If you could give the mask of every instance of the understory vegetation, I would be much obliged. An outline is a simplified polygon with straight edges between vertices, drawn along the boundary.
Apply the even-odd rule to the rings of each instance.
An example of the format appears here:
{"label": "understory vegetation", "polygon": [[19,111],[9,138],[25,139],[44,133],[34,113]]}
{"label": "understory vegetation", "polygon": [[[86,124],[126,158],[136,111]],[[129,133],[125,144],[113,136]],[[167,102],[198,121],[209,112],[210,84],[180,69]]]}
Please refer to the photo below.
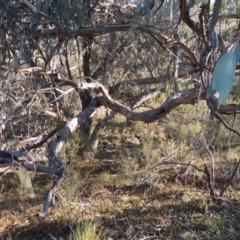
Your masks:
{"label": "understory vegetation", "polygon": [[0,239],[17,240],[147,240],[151,239],[202,240],[223,240],[240,239],[240,206],[239,199],[240,177],[239,173],[240,157],[240,96],[239,78],[240,72],[240,6],[238,0],[131,0],[127,1],[115,0],[0,0]]}
{"label": "understory vegetation", "polygon": [[[35,200],[30,200],[24,188],[20,185],[17,174],[13,173],[1,178],[1,197],[0,222],[2,239],[171,239],[238,239],[240,232],[238,221],[240,208],[239,197],[240,177],[237,173],[222,198],[221,204],[215,204],[212,200],[209,190],[207,177],[204,171],[204,163],[209,169],[214,166],[214,189],[218,194],[222,190],[233,172],[238,159],[240,149],[238,137],[229,133],[217,120],[211,119],[207,107],[200,102],[197,107],[187,106],[179,107],[165,118],[150,124],[144,124],[140,122],[132,122],[126,123],[126,119],[117,114],[112,122],[107,123],[100,136],[98,150],[94,156],[89,157],[81,156],[81,143],[85,141],[78,133],[74,133],[60,154],[62,160],[66,163],[68,170],[68,176],[56,194],[56,206],[49,210],[47,221],[41,224],[36,220],[36,216],[41,209],[45,195],[53,181],[54,177],[41,174],[30,173],[37,196]],[[101,109],[96,115],[100,118],[105,109]],[[235,121],[235,126],[239,125],[239,116]]]}

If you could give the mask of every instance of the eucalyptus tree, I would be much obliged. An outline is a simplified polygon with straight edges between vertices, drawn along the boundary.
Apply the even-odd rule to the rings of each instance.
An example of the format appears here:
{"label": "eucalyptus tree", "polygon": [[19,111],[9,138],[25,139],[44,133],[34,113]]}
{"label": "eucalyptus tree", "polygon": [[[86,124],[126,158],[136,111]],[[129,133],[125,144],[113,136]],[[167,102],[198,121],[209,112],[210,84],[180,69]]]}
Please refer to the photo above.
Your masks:
{"label": "eucalyptus tree", "polygon": [[[239,106],[235,104],[222,104],[227,98],[232,87],[235,74],[239,74],[239,59],[240,55],[239,36],[239,17],[240,9],[238,1],[182,0],[178,1],[150,0],[132,1],[66,0],[14,0],[10,1],[0,0],[0,58],[1,80],[0,98],[1,104],[1,133],[2,149],[0,153],[1,172],[5,173],[17,168],[21,180],[28,190],[30,196],[35,197],[27,170],[59,175],[49,192],[39,219],[43,220],[51,202],[54,202],[55,191],[67,175],[66,167],[57,156],[63,145],[77,128],[94,142],[96,135],[90,133],[93,115],[98,107],[104,106],[107,110],[103,121],[108,122],[116,112],[123,115],[128,119],[134,121],[153,122],[165,116],[178,106],[184,104],[194,104],[201,100],[206,101],[213,115],[222,122],[221,114],[235,115],[240,113]],[[141,111],[135,109],[143,104],[154,96],[158,96],[164,92],[168,97],[154,109]],[[19,139],[33,142],[13,150],[14,142],[19,143]],[[65,100],[73,93],[74,103],[72,107],[65,106]],[[45,156],[36,150],[49,141]],[[180,86],[187,77],[188,83],[183,90]],[[61,124],[51,127],[56,120],[62,119]],[[231,128],[223,121],[226,127],[240,135],[237,131]],[[12,142],[7,145],[6,140],[11,138]],[[219,97],[215,96],[218,91]]]}

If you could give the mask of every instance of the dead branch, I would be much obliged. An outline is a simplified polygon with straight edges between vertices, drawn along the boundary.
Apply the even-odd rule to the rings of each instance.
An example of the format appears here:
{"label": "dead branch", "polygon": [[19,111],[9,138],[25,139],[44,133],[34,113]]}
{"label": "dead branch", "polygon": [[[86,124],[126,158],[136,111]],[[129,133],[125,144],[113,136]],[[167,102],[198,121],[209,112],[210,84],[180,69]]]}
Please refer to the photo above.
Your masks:
{"label": "dead branch", "polygon": [[232,182],[236,174],[240,164],[240,160],[239,160],[236,165],[233,172],[232,173],[231,177],[230,178],[226,183],[224,187],[222,189],[219,195],[219,196],[221,199],[224,193],[227,189],[228,187]]}
{"label": "dead branch", "polygon": [[137,112],[133,111],[129,108],[115,100],[109,95],[107,90],[103,85],[96,83],[92,83],[88,84],[82,84],[80,88],[95,88],[102,92],[103,96],[99,97],[99,101],[104,105],[112,110],[117,112],[123,115],[131,120],[138,121],[148,122],[152,122],[166,115],[173,109],[182,104],[194,104],[195,102],[198,98],[199,93],[198,92],[195,88],[176,93],[175,93],[168,98],[161,106],[152,110],[147,111],[143,112]]}
{"label": "dead branch", "polygon": [[141,104],[149,100],[150,99],[159,95],[161,95],[162,92],[164,92],[164,89],[154,88],[156,89],[146,89],[144,92],[137,96],[136,101],[135,99],[131,105],[132,110],[133,109],[137,108]]}
{"label": "dead branch", "polygon": [[199,168],[196,166],[192,164],[186,163],[174,162],[165,161],[158,163],[154,165],[154,166],[150,168],[152,170],[158,166],[161,165],[176,165],[189,166],[194,168],[198,171],[200,172],[204,172],[204,170]]}
{"label": "dead branch", "polygon": [[44,221],[44,219],[51,202],[54,203],[55,201],[55,193],[58,188],[63,180],[66,178],[67,174],[66,168],[59,158],[56,155],[58,154],[62,147],[65,141],[70,137],[72,132],[76,130],[76,128],[80,126],[83,122],[91,116],[95,110],[97,106],[97,101],[93,100],[87,108],[76,116],[76,117],[66,123],[66,126],[58,132],[58,137],[49,143],[47,152],[48,158],[50,165],[54,167],[52,168],[58,169],[61,173],[58,178],[54,183],[51,189],[49,190],[47,198],[44,207],[42,211],[39,215],[39,219],[40,221]]}
{"label": "dead branch", "polygon": [[[219,121],[223,123],[223,124],[227,129],[236,134],[240,137],[240,132],[236,130],[229,126],[219,114],[216,108],[214,108],[210,100],[208,98],[207,102],[210,109],[212,113]],[[235,110],[238,109],[238,105],[235,104]],[[235,114],[237,114],[238,113],[239,115],[239,109],[238,111],[234,111],[236,112]],[[234,104],[229,104],[230,106],[230,107]],[[220,110],[222,106],[221,104],[220,108]],[[228,113],[230,112],[228,111],[227,111]],[[233,115],[234,113],[234,112],[232,113]]]}
{"label": "dead branch", "polygon": [[192,6],[196,4],[195,3],[194,1],[187,4],[187,1],[185,0],[181,0],[180,7],[180,17],[182,21],[186,23],[188,27],[194,31],[199,37],[201,34],[201,30],[198,24],[190,18],[190,16],[189,11],[191,7],[194,7]]}
{"label": "dead branch", "polygon": [[56,128],[48,134],[42,138],[42,140],[37,143],[32,144],[34,145],[27,146],[19,150],[19,151],[23,152],[25,151],[29,151],[35,148],[37,148],[41,146],[46,142],[47,142],[48,139],[52,137],[57,133],[59,129]]}
{"label": "dead branch", "polygon": [[155,27],[149,26],[150,25],[134,24],[115,24],[111,25],[97,25],[96,27],[97,31],[94,29],[89,27],[77,29],[68,32],[73,36],[71,37],[82,36],[90,36],[88,35],[95,36],[104,35],[110,33],[118,32],[139,30],[139,31],[147,33],[154,36],[170,47],[174,46],[179,48],[182,49],[189,58],[191,62],[195,67],[199,67],[199,62],[195,55],[192,52],[187,46],[179,42],[177,42],[173,40],[161,32],[161,30]]}
{"label": "dead branch", "polygon": [[204,164],[204,173],[206,174],[207,178],[208,187],[210,192],[210,195],[214,203],[215,202],[216,202],[218,196],[215,195],[214,188],[212,184],[212,177],[208,169],[206,164]]}
{"label": "dead branch", "polygon": [[66,123],[66,126],[58,132],[57,138],[53,140],[49,143],[47,153],[48,161],[50,165],[49,167],[42,165],[36,164],[42,160],[39,154],[32,156],[32,153],[28,153],[28,150],[39,147],[47,141],[52,136],[57,133],[57,128],[44,137],[39,143],[28,146],[18,151],[12,151],[0,150],[0,172],[4,172],[3,173],[12,169],[16,169],[20,166],[25,167],[28,171],[32,171],[58,175],[57,180],[53,184],[52,188],[49,190],[44,207],[42,211],[39,215],[39,220],[43,221],[48,209],[50,206],[50,204],[55,202],[55,193],[61,183],[67,176],[67,172],[65,166],[61,161],[56,155],[58,154],[66,140],[70,137],[72,132],[83,123],[86,119],[90,118],[98,104],[96,100],[93,100],[88,107],[74,118]]}
{"label": "dead branch", "polygon": [[[93,36],[91,37],[96,36],[105,35],[110,33],[121,32],[127,32],[131,31],[138,30],[141,32],[146,33],[152,36],[153,35],[165,44],[170,47],[174,46],[179,48],[183,50],[190,60],[194,67],[199,67],[199,62],[197,58],[189,48],[185,45],[179,42],[173,40],[161,32],[161,30],[155,27],[147,25],[137,24],[123,24],[101,25],[96,25],[95,28],[91,27],[83,27],[78,29],[70,30],[67,33],[65,29],[64,29],[59,32],[59,30],[61,25],[60,23],[59,29],[55,29],[47,30],[44,32],[37,34],[29,38],[37,38],[41,36],[49,35],[49,34],[53,35],[57,35],[62,34],[65,39],[66,35],[72,38],[76,38],[78,36]],[[54,21],[55,26],[56,25],[56,21]]]}

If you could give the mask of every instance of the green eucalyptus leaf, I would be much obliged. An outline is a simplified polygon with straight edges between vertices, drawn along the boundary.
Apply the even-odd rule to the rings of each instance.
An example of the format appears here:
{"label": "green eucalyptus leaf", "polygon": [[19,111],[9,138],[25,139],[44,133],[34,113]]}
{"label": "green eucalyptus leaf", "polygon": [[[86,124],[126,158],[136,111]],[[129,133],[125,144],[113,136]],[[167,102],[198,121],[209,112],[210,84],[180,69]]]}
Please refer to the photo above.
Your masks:
{"label": "green eucalyptus leaf", "polygon": [[213,96],[217,91],[219,94],[219,101],[218,106],[227,99],[232,88],[235,76],[235,72],[236,66],[240,58],[240,44],[237,43],[231,50],[223,55],[218,61],[213,74],[212,78],[212,82],[207,91],[207,96]]}
{"label": "green eucalyptus leaf", "polygon": [[215,0],[213,8],[213,12],[211,21],[210,28],[211,32],[213,31],[216,24],[218,20],[221,8],[222,2],[222,0]]}
{"label": "green eucalyptus leaf", "polygon": [[20,166],[18,172],[18,173],[20,180],[24,186],[28,194],[32,199],[35,198],[35,194],[33,188],[30,176],[28,172],[25,167]]}

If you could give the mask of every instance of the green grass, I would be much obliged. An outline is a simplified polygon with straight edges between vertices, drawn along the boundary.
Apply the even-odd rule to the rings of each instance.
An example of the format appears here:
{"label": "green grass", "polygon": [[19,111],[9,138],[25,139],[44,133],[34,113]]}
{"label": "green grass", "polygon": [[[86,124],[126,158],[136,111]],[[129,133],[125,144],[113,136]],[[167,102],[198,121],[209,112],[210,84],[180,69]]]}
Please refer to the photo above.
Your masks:
{"label": "green grass", "polygon": [[101,231],[97,230],[97,227],[95,223],[91,222],[84,222],[79,224],[78,224],[73,234],[73,237],[70,237],[69,240],[104,240],[104,238]]}

